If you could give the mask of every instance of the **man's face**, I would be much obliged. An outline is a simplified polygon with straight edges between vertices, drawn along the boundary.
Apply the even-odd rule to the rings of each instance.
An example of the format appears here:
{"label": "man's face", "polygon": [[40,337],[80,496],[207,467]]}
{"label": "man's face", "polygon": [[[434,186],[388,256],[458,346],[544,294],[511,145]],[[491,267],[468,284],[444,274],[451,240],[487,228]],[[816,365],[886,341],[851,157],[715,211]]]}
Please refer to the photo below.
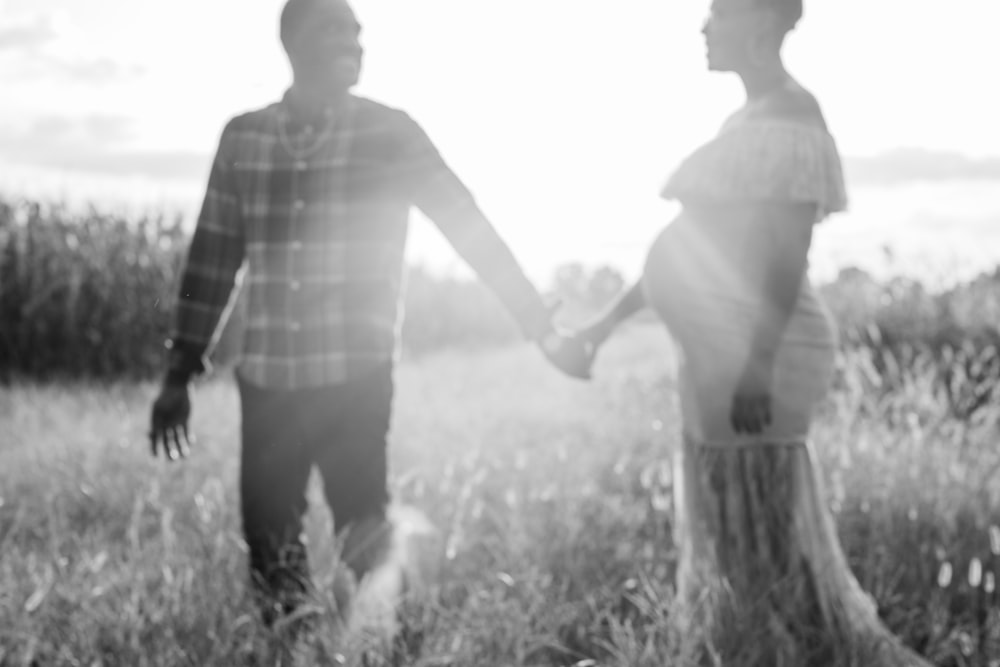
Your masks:
{"label": "man's face", "polygon": [[312,84],[346,91],[357,84],[360,74],[363,50],[359,40],[361,27],[351,7],[344,0],[318,0],[312,4],[302,24],[285,45],[298,81],[307,85]]}

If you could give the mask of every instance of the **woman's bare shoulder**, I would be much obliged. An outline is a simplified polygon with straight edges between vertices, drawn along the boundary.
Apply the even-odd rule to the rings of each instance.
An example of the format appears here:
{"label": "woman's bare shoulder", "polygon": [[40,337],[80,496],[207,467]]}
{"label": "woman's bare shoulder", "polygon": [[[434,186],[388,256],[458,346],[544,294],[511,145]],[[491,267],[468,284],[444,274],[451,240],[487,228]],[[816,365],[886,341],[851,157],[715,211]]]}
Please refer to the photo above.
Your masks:
{"label": "woman's bare shoulder", "polygon": [[797,82],[790,80],[788,84],[767,97],[760,106],[755,109],[753,114],[757,119],[786,120],[811,125],[826,129],[826,122],[820,105],[816,97],[807,89]]}

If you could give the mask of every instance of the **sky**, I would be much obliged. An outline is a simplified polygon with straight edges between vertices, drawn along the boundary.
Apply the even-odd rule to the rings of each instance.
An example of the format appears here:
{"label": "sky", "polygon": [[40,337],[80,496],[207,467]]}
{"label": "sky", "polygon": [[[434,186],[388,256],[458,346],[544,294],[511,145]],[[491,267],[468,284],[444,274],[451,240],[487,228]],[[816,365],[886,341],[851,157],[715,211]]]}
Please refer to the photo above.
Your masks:
{"label": "sky", "polygon": [[[677,210],[656,196],[661,183],[686,153],[712,137],[724,117],[742,102],[736,77],[706,72],[701,28],[709,0],[420,0],[355,0],[367,57],[357,93],[405,110],[422,124],[533,276],[542,281],[563,262],[608,263],[634,276],[650,241]],[[111,206],[167,206],[192,215],[199,205],[209,158],[227,118],[278,99],[291,79],[276,33],[281,0],[86,0],[0,0],[0,191],[83,198]],[[994,0],[806,0],[806,16],[785,47],[788,69],[818,96],[847,165],[852,211],[826,222],[817,235],[812,265],[827,273],[844,264],[884,263],[887,243],[911,265],[921,257],[964,268],[1000,262],[1000,95],[994,82],[1000,57],[1000,4]],[[438,268],[461,270],[461,264],[426,220],[415,220],[409,256]]]}

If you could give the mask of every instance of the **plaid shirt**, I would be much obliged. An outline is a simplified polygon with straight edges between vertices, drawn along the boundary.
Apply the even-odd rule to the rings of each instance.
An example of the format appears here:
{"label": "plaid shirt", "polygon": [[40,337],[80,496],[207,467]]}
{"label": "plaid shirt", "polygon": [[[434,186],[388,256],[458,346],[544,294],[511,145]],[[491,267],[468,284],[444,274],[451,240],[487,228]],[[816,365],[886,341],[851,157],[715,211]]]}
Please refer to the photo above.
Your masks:
{"label": "plaid shirt", "polygon": [[549,327],[546,309],[506,246],[478,208],[468,190],[449,169],[423,130],[405,113],[353,95],[337,113],[328,115],[327,127],[316,130],[295,119],[286,95],[284,101],[230,120],[223,132],[182,278],[172,337],[171,367],[188,374],[204,370],[202,360],[233,291],[237,271],[247,263],[242,289],[249,289],[245,336],[239,373],[252,384],[273,389],[297,389],[343,383],[394,359],[398,335],[400,292],[410,206],[417,205],[438,227],[459,253],[504,302],[529,337],[537,337]]}

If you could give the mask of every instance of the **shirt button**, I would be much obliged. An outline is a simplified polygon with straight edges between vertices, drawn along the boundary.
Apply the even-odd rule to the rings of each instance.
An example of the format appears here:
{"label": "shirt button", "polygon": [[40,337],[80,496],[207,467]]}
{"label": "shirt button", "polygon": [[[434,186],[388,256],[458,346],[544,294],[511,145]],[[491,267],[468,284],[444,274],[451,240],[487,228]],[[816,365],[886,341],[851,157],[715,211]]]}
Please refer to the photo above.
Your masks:
{"label": "shirt button", "polygon": [[297,291],[301,288],[301,284],[298,280],[294,280],[290,282],[289,286],[292,291]]}
{"label": "shirt button", "polygon": [[304,128],[304,134],[309,135],[313,134],[314,130],[314,129],[312,125],[306,125]]}
{"label": "shirt button", "polygon": [[291,331],[296,332],[302,331],[301,330],[301,324],[298,322],[292,322],[291,321],[290,326]]}
{"label": "shirt button", "polygon": [[299,211],[303,210],[305,206],[305,202],[302,200],[296,200],[294,203],[294,209],[298,211]]}
{"label": "shirt button", "polygon": [[300,241],[295,241],[290,244],[291,249],[294,251],[301,251],[303,248],[303,243]]}
{"label": "shirt button", "polygon": [[302,171],[306,170],[308,166],[307,162],[303,161],[297,161],[295,164],[295,169],[298,171]]}

